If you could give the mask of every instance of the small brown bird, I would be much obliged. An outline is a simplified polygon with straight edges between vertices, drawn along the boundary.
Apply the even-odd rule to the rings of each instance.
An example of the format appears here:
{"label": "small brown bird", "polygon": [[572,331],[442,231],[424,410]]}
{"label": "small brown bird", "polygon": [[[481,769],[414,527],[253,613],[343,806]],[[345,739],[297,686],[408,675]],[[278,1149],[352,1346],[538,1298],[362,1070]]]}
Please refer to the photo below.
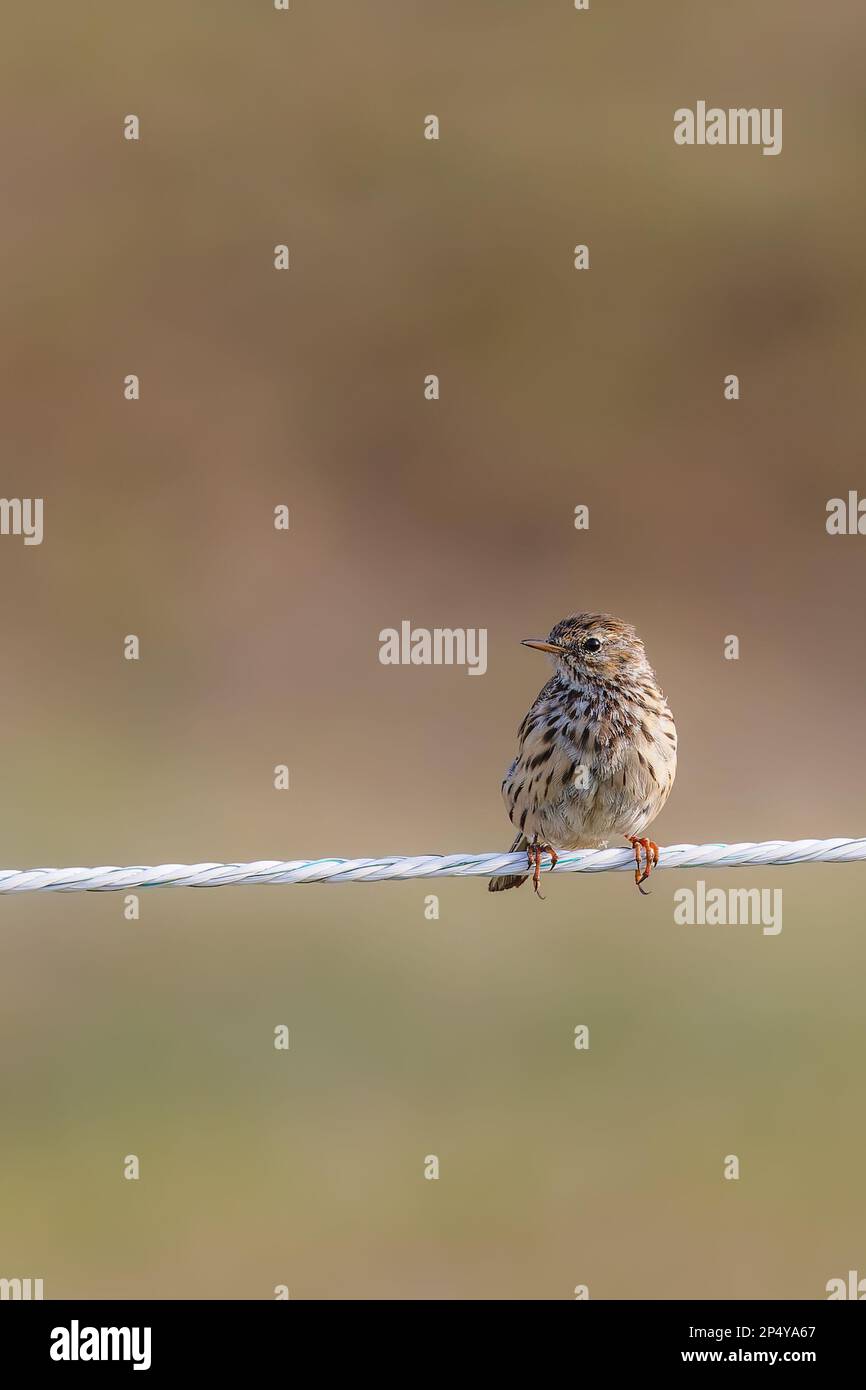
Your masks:
{"label": "small brown bird", "polygon": [[[522,644],[550,654],[555,673],[542,689],[518,729],[518,751],[501,786],[510,819],[518,831],[511,851],[526,849],[535,891],[539,893],[541,856],[548,853],[555,868],[558,850],[605,846],[611,836],[622,835],[635,851],[635,881],[640,889],[658,860],[658,845],[641,835],[664,806],[673,784],[676,767],[677,736],[673,718],[634,627],[608,615],[580,613],[559,621],[545,640],[527,639]],[[495,892],[522,885],[529,874],[492,877],[487,888]]]}

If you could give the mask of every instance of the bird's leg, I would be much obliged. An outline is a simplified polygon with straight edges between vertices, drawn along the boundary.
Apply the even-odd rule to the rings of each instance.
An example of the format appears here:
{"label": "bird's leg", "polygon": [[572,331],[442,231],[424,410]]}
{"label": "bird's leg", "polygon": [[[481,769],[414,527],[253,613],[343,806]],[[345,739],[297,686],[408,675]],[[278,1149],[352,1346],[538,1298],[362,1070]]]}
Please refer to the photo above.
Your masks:
{"label": "bird's leg", "polygon": [[540,889],[541,858],[544,853],[549,854],[551,861],[551,871],[555,868],[558,861],[558,856],[555,850],[550,846],[537,844],[529,847],[528,854],[528,867],[533,868],[533,887],[536,894],[544,901],[544,896]]}
{"label": "bird's leg", "polygon": [[534,892],[543,900],[544,896],[540,889],[540,873],[542,850],[541,846],[536,845],[534,849],[534,862],[533,885]]}
{"label": "bird's leg", "polygon": [[[635,876],[635,882],[643,896],[648,895],[646,890],[641,886],[645,880],[649,878],[653,867],[659,863],[659,848],[656,843],[645,838],[626,837],[633,848],[636,863]],[[642,868],[640,853],[642,847],[645,855],[645,862]]]}

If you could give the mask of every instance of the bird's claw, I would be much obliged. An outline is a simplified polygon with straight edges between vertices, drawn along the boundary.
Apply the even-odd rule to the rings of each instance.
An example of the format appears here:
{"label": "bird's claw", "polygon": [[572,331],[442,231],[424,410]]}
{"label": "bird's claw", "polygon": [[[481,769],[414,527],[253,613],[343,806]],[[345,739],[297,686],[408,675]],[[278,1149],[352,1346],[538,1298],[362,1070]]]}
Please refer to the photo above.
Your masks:
{"label": "bird's claw", "polygon": [[[635,872],[635,883],[640,893],[644,896],[652,895],[643,886],[644,881],[649,878],[653,868],[659,863],[659,846],[654,842],[645,838],[627,837],[634,851],[636,867]],[[642,866],[640,853],[641,847],[644,851],[644,863]]]}
{"label": "bird's claw", "polygon": [[540,888],[541,859],[543,854],[547,853],[551,858],[550,871],[554,869],[558,861],[558,855],[552,847],[545,845],[533,845],[528,847],[528,869],[533,870],[533,890],[542,901],[546,899]]}

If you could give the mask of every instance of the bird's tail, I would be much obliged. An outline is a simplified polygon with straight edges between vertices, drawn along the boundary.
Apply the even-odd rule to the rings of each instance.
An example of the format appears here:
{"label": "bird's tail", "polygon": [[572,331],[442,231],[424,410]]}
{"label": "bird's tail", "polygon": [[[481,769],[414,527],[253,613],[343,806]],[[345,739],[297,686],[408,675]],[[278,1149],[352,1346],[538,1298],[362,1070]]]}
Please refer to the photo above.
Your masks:
{"label": "bird's tail", "polygon": [[[488,891],[495,892],[519,887],[525,882],[529,873],[521,875],[502,875],[491,878],[488,883]],[[511,847],[511,852],[516,852],[520,850],[528,850],[528,841],[522,833],[518,833]]]}

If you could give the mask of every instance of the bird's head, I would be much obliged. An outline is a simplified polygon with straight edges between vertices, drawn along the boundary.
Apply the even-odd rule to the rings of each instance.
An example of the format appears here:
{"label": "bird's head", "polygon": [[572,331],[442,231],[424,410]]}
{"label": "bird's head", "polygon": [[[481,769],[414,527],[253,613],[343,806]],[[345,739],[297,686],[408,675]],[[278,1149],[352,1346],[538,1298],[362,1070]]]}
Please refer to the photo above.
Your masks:
{"label": "bird's head", "polygon": [[589,683],[626,683],[650,672],[643,644],[632,626],[610,615],[581,613],[563,619],[554,626],[546,639],[524,639],[523,645],[549,654],[556,671],[573,684],[583,685]]}

